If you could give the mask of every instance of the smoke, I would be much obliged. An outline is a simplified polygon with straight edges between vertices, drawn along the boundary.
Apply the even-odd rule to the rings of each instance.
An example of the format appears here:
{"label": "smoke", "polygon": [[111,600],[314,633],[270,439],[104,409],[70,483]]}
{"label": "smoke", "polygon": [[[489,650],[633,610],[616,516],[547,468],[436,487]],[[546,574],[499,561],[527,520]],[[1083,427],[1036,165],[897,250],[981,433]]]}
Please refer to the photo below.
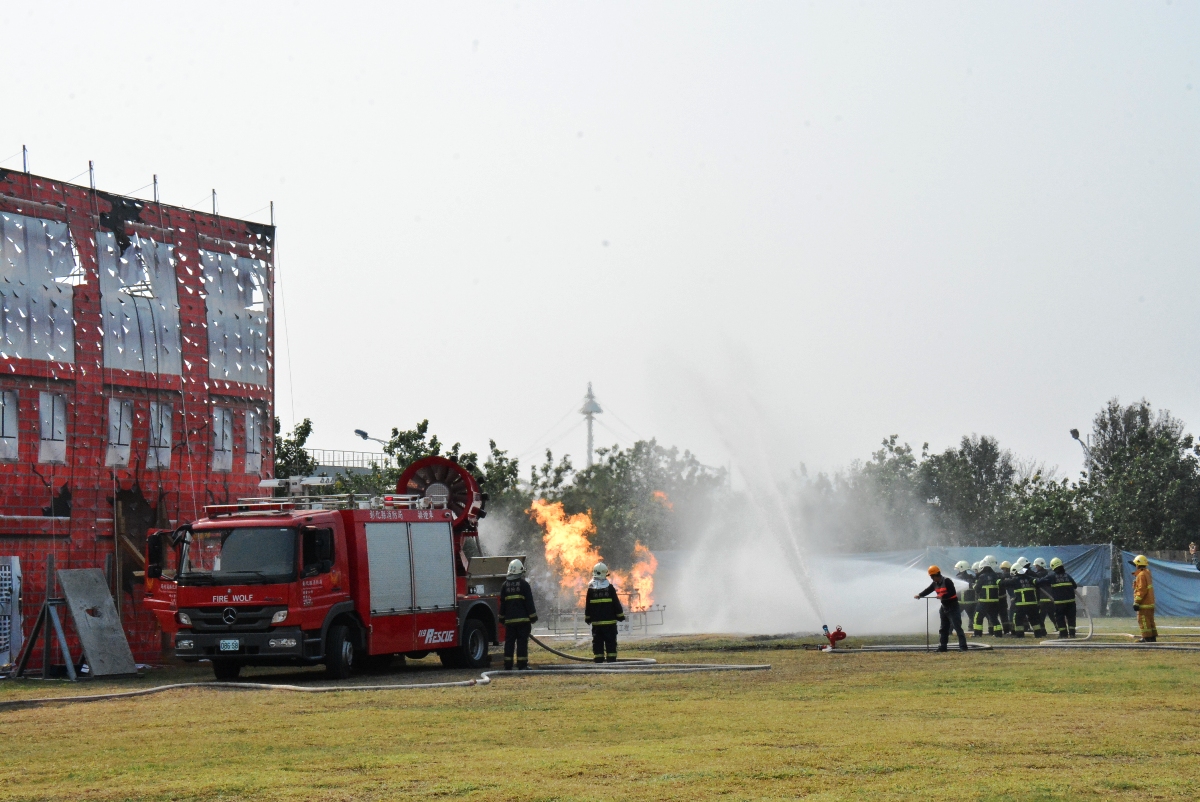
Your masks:
{"label": "smoke", "polygon": [[923,567],[905,568],[833,554],[844,533],[838,521],[823,521],[820,527],[805,526],[795,508],[796,484],[782,481],[772,467],[797,461],[774,452],[768,416],[755,399],[753,377],[746,375],[745,360],[731,360],[733,376],[716,386],[694,373],[687,377],[692,399],[701,399],[705,418],[731,457],[734,476],[740,480],[738,492],[729,494],[729,503],[680,551],[660,555],[657,598],[667,606],[664,621],[667,631],[751,633],[815,632],[824,624],[858,634],[918,632],[926,627],[926,603],[911,598],[930,583]]}

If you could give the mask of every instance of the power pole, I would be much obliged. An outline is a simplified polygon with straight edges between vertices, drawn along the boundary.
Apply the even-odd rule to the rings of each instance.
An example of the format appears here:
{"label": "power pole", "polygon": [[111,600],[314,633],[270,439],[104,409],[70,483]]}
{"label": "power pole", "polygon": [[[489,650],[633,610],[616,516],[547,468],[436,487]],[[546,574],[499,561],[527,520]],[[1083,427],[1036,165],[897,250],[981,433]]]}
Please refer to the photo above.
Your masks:
{"label": "power pole", "polygon": [[589,382],[584,404],[580,411],[585,417],[587,424],[587,467],[593,466],[593,429],[594,415],[602,413],[602,409],[596,401],[593,392],[591,382]]}

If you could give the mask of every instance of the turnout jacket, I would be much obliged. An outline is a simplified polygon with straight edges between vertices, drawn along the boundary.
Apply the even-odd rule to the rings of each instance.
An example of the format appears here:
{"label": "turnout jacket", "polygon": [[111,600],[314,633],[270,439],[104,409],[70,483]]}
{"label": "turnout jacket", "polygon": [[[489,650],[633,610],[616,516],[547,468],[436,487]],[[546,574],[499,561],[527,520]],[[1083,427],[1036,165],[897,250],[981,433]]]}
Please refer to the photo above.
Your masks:
{"label": "turnout jacket", "polygon": [[1048,587],[1056,605],[1074,603],[1076,582],[1064,569],[1059,568],[1041,578],[1034,580],[1037,587]]}
{"label": "turnout jacket", "polygon": [[1038,587],[1037,580],[1041,579],[1048,576],[1050,572],[1046,569],[1041,567],[1036,566],[1028,570],[1032,572],[1033,581],[1038,592],[1039,600],[1049,601],[1053,601],[1053,597],[1047,587]]}
{"label": "turnout jacket", "polygon": [[535,623],[538,618],[534,604],[531,587],[523,578],[507,579],[502,586],[499,603],[499,621],[504,624]]}
{"label": "turnout jacket", "polygon": [[966,583],[966,588],[961,595],[959,601],[965,604],[973,604],[976,600],[974,586],[976,575],[969,571],[963,571],[956,574],[956,578]]}
{"label": "turnout jacket", "polygon": [[1001,580],[1001,584],[1013,599],[1015,606],[1038,606],[1037,590],[1034,584],[1034,578],[1028,570],[1020,574],[1013,574]]}
{"label": "turnout jacket", "polygon": [[1151,572],[1145,568],[1140,568],[1133,573],[1133,587],[1134,603],[1141,608],[1154,609],[1155,601]]}
{"label": "turnout jacket", "polygon": [[615,624],[619,621],[625,621],[624,612],[615,587],[612,583],[606,581],[604,587],[596,587],[590,583],[587,591],[585,605],[585,622],[594,626],[598,625]]}
{"label": "turnout jacket", "polygon": [[939,578],[935,578],[927,588],[917,595],[924,597],[935,591],[944,608],[949,608],[957,606],[959,600],[956,587],[952,579],[948,577],[942,576]]}
{"label": "turnout jacket", "polygon": [[1000,578],[990,567],[986,566],[980,570],[973,588],[976,601],[980,603],[997,603],[1001,601],[999,584]]}

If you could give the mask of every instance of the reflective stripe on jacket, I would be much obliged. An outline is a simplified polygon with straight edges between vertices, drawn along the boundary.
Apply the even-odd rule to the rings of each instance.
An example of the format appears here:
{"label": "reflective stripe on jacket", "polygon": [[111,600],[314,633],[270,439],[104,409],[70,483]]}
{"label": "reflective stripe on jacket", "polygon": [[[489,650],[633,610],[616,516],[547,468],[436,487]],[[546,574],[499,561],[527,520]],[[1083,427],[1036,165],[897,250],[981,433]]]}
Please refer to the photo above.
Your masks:
{"label": "reflective stripe on jacket", "polygon": [[1000,601],[999,588],[999,577],[992,569],[985,567],[978,574],[974,588],[976,600],[981,603],[992,603]]}
{"label": "reflective stripe on jacket", "polygon": [[625,619],[623,608],[617,594],[615,586],[610,583],[604,588],[588,588],[585,601],[585,624],[598,625],[614,624]]}
{"label": "reflective stripe on jacket", "polygon": [[499,621],[504,624],[529,623],[536,622],[538,618],[534,604],[531,587],[525,579],[508,579],[502,585],[499,602]]}
{"label": "reflective stripe on jacket", "polygon": [[1148,568],[1140,568],[1133,573],[1134,603],[1140,607],[1153,609],[1156,605],[1151,574]]}

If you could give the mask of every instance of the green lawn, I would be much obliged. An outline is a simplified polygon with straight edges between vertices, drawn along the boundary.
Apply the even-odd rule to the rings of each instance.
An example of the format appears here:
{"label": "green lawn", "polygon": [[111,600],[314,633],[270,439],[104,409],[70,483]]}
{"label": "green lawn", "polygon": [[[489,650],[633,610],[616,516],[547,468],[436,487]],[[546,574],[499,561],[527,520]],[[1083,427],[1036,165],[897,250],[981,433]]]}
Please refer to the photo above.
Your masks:
{"label": "green lawn", "polygon": [[[188,690],[122,701],[1,711],[0,799],[337,799],[456,798],[485,800],[578,799],[905,799],[931,794],[958,799],[1194,799],[1200,796],[1200,652],[1024,651],[830,655],[795,649],[796,640],[693,638],[646,644],[662,661],[772,663],[771,672],[669,676],[518,677],[502,679],[488,687],[308,695],[279,692]],[[155,670],[145,680],[80,684],[0,681],[0,700],[57,693],[90,692],[209,677],[200,669]],[[442,672],[426,661],[371,682],[467,678],[473,672]],[[320,680],[319,672],[289,673],[288,681]]]}

